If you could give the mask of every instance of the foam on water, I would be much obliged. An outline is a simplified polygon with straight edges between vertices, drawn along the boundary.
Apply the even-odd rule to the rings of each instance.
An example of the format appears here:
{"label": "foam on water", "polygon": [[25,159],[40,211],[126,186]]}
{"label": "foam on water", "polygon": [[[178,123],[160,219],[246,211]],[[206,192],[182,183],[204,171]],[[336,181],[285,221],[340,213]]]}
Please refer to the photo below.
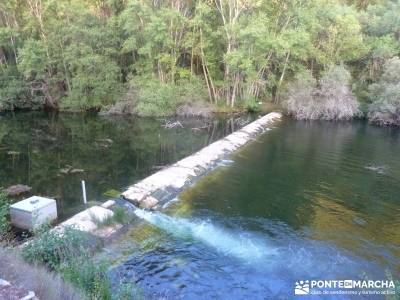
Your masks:
{"label": "foam on water", "polygon": [[384,175],[388,175],[390,170],[388,166],[384,165],[368,165],[364,167],[365,169],[370,170],[379,174]]}
{"label": "foam on water", "polygon": [[247,262],[257,262],[278,254],[276,250],[273,246],[269,245],[264,241],[254,236],[247,232],[238,233],[229,231],[228,229],[220,228],[207,221],[192,221],[185,219],[168,216],[158,212],[152,212],[139,209],[135,209],[135,214],[139,217],[156,226],[178,237],[185,238],[191,238],[201,242],[215,249],[220,253],[238,258]]}
{"label": "foam on water", "polygon": [[224,167],[225,166],[229,166],[233,164],[234,162],[233,160],[225,159],[221,159],[218,163],[217,165],[220,166]]}

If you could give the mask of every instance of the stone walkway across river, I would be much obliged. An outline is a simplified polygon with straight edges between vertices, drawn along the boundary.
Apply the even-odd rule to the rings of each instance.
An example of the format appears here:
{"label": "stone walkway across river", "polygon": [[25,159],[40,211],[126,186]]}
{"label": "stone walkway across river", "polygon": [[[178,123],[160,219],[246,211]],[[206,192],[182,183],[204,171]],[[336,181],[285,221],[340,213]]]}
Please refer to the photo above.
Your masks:
{"label": "stone walkway across river", "polygon": [[[281,114],[276,112],[272,112],[256,120],[237,131],[191,155],[166,168],[161,170],[129,187],[126,191],[122,193],[122,197],[135,205],[145,209],[154,209],[158,208],[163,204],[176,197],[181,191],[212,170],[224,159],[231,154],[269,128],[273,123],[281,118]],[[109,238],[118,234],[122,229],[121,224],[114,224],[100,228],[93,219],[102,220],[114,214],[111,208],[115,205],[115,201],[110,200],[100,206],[93,206],[79,213],[60,224],[54,229],[61,230],[66,227],[73,227],[77,229],[91,233],[101,238]]]}

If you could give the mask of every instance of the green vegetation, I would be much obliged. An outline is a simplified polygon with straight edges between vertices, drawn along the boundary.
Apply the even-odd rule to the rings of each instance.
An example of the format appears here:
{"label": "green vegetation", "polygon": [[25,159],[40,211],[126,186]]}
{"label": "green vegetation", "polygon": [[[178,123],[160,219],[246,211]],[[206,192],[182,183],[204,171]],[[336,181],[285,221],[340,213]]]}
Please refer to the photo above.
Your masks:
{"label": "green vegetation", "polygon": [[[128,113],[146,116],[161,116],[175,114],[179,106],[208,101],[213,107],[224,105],[231,107],[239,105],[252,111],[257,109],[259,100],[279,103],[284,100],[289,86],[304,72],[309,73],[319,85],[323,75],[335,65],[343,65],[352,73],[349,84],[365,107],[375,102],[370,111],[376,111],[382,103],[376,97],[376,88],[367,88],[372,84],[385,84],[380,78],[387,62],[400,54],[399,29],[400,0],[370,0],[366,1],[314,0],[309,1],[203,0],[190,1],[172,0],[155,1],[143,0],[34,0],[22,1],[11,0],[0,4],[0,108],[4,110],[46,108],[75,111],[102,111],[113,113]],[[370,112],[371,120],[384,124],[396,124],[396,122],[379,120]]]}
{"label": "green vegetation", "polygon": [[0,269],[0,278],[7,279],[17,286],[25,289],[29,291],[34,291],[36,296],[40,299],[53,300],[58,300],[62,299],[69,300],[80,300],[85,299],[81,292],[80,292],[70,284],[66,283],[60,276],[49,271],[44,267],[29,264],[22,259],[17,250],[12,248],[10,249],[0,247],[0,265],[2,266]]}
{"label": "green vegetation", "polygon": [[99,227],[110,226],[114,224],[126,224],[130,222],[132,220],[133,216],[129,213],[127,213],[125,208],[121,206],[116,206],[113,210],[113,215],[106,216],[106,217],[101,219],[94,214],[92,214],[89,212],[91,220]]}
{"label": "green vegetation", "polygon": [[[108,266],[105,262],[95,262],[92,256],[97,247],[97,243],[91,235],[71,228],[66,228],[64,232],[61,234],[45,226],[35,233],[35,239],[28,243],[22,250],[22,257],[29,263],[46,266],[49,270],[58,272],[65,281],[68,282],[83,292],[90,299],[126,299],[126,291],[118,291],[118,297],[112,297],[111,288],[111,284],[107,274]],[[139,292],[132,288],[131,291]]]}
{"label": "green vegetation", "polygon": [[10,205],[11,201],[8,199],[7,195],[3,192],[1,188],[0,189],[0,242],[5,241],[6,241],[10,238],[11,234],[10,232],[11,228],[10,217],[9,215],[10,211]]}
{"label": "green vegetation", "polygon": [[126,211],[123,207],[119,206],[114,209],[114,211],[113,220],[117,223],[121,224],[125,224],[131,220],[132,218]]}
{"label": "green vegetation", "polygon": [[378,82],[370,85],[369,89],[370,93],[371,104],[369,106],[369,114],[368,112],[369,119],[377,123],[387,125],[400,125],[400,59],[396,57],[391,59],[390,59],[384,64],[383,69],[384,70],[382,75]]}
{"label": "green vegetation", "polygon": [[51,226],[43,226],[34,232],[35,239],[28,243],[23,249],[22,255],[27,262],[33,263],[33,262],[45,265],[50,269],[55,270],[71,259],[75,258],[86,252],[85,250],[90,244],[90,236],[80,231],[71,228],[67,228],[62,235],[55,231],[50,230]]}

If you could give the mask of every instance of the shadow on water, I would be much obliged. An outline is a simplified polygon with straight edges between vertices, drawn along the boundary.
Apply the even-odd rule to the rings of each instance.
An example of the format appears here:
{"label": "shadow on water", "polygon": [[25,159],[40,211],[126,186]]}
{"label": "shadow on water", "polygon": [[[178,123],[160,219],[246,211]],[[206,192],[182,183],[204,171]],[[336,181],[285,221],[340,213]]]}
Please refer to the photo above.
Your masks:
{"label": "shadow on water", "polygon": [[186,119],[180,120],[183,126],[167,129],[162,126],[171,119],[130,118],[89,116],[69,114],[50,115],[39,112],[0,115],[0,186],[5,187],[17,184],[25,184],[32,187],[32,193],[57,198],[58,209],[62,220],[82,209],[80,180],[85,180],[89,199],[100,201],[107,198],[103,194],[111,190],[111,194],[147,176],[162,167],[172,163],[196,151],[228,134],[246,123],[251,121],[252,117],[248,117],[206,120]]}
{"label": "shadow on water", "polygon": [[[112,248],[113,255],[121,257],[109,274],[116,286],[121,282],[137,282],[149,297],[161,295],[175,299],[292,299],[296,280],[363,279],[385,280],[391,277],[398,279],[400,275],[400,205],[398,194],[400,179],[400,130],[375,127],[361,121],[345,123],[285,121],[233,156],[228,164],[224,164],[184,193],[162,213],[138,212],[146,223],[134,229]],[[370,166],[387,166],[384,173],[371,170]],[[343,294],[335,299],[347,299]]]}

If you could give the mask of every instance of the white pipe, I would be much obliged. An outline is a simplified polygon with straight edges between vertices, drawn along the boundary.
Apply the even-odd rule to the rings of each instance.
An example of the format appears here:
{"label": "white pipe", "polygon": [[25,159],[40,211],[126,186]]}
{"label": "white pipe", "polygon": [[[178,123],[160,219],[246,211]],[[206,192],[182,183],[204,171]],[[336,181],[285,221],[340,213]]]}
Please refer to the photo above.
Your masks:
{"label": "white pipe", "polygon": [[83,200],[85,205],[87,204],[86,191],[85,182],[83,179],[81,182],[82,186]]}

